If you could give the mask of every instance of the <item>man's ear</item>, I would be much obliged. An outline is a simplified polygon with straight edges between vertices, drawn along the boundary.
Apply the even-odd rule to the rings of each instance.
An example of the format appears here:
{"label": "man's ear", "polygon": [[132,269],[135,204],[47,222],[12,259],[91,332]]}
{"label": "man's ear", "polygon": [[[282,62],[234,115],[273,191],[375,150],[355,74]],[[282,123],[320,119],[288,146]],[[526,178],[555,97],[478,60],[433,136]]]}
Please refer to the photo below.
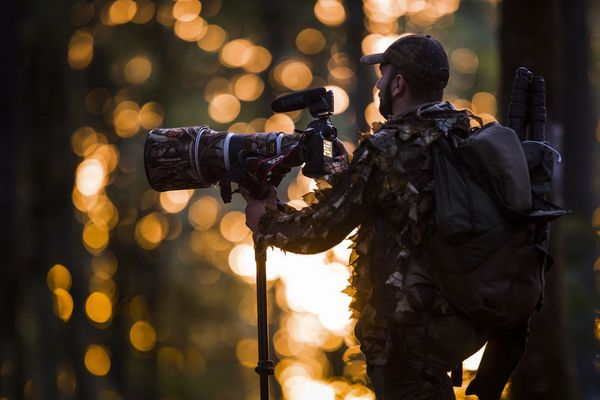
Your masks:
{"label": "man's ear", "polygon": [[398,73],[394,76],[391,89],[392,89],[392,96],[397,96],[403,93],[407,88],[406,82],[402,75]]}

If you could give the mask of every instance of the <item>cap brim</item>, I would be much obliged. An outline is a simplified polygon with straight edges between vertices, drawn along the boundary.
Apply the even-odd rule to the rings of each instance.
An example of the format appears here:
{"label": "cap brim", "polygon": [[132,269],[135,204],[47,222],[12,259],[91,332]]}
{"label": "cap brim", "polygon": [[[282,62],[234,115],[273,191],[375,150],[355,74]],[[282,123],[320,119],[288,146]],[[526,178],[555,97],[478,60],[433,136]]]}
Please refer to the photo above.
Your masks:
{"label": "cap brim", "polygon": [[360,61],[362,64],[366,64],[368,65],[385,63],[387,62],[384,56],[384,53],[375,53],[377,54],[366,55],[362,57],[361,57]]}

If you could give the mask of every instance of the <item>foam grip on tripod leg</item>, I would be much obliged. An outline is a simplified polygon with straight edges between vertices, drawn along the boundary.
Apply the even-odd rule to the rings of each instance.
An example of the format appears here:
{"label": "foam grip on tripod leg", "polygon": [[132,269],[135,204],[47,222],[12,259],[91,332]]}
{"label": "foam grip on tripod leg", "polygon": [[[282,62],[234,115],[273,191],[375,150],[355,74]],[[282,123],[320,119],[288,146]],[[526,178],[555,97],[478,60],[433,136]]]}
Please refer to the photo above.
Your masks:
{"label": "foam grip on tripod leg", "polygon": [[529,108],[528,123],[529,127],[528,138],[535,141],[545,141],[545,135],[546,110],[545,87],[545,82],[543,77],[539,76],[535,76],[532,81],[531,88],[532,86],[531,94],[529,101]]}

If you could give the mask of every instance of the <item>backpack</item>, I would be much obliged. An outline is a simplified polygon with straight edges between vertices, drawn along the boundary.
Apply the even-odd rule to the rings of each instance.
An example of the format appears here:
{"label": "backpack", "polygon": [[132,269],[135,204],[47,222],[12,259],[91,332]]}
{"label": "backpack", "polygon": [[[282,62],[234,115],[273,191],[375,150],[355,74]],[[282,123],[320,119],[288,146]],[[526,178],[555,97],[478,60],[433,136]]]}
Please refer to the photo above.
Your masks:
{"label": "backpack", "polygon": [[468,135],[452,132],[432,144],[436,231],[433,241],[433,276],[439,290],[452,305],[469,318],[491,328],[507,328],[527,322],[535,310],[541,308],[543,297],[544,275],[552,263],[548,250],[548,222],[569,213],[545,199],[551,191],[551,181],[556,152],[544,142],[528,141],[521,142],[513,130],[494,122],[476,129]]}
{"label": "backpack", "polygon": [[[529,140],[521,141],[515,131],[494,122],[480,127],[467,135],[451,131],[446,137],[442,137],[432,144],[436,231],[433,240],[433,262],[432,275],[440,291],[452,305],[467,317],[489,328],[491,333],[476,376],[466,389],[466,394],[475,394],[484,399],[498,399],[503,388],[523,354],[528,334],[528,322],[532,314],[543,305],[545,274],[552,264],[552,258],[548,252],[549,222],[570,213],[545,199],[551,192],[551,179],[557,152],[544,142]],[[452,370],[452,381],[455,386],[462,386],[462,364]]]}

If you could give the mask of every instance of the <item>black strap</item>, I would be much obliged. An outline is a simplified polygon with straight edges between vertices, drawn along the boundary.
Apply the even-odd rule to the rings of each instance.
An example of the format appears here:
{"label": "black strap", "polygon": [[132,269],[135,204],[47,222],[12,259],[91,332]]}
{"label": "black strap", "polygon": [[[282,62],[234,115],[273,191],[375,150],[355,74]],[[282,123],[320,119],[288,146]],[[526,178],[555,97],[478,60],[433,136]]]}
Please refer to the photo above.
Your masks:
{"label": "black strap", "polygon": [[468,386],[465,393],[468,395],[477,395],[480,400],[495,400],[499,399],[507,382],[523,355],[528,334],[528,325],[525,323],[512,328],[500,330],[493,332],[487,344],[475,378]]}
{"label": "black strap", "polygon": [[451,372],[451,379],[453,386],[457,387],[461,387],[462,386],[463,376],[463,365],[461,361]]}

